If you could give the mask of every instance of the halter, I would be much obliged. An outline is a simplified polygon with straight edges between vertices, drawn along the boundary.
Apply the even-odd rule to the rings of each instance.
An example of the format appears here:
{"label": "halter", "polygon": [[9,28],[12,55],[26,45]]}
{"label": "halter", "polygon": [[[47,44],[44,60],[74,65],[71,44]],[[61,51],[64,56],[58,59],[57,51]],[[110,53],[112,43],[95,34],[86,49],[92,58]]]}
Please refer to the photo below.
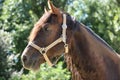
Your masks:
{"label": "halter", "polygon": [[29,44],[27,44],[38,50],[43,56],[47,63],[51,66],[55,65],[53,64],[52,63],[48,57],[46,53],[47,53],[48,49],[49,50],[56,45],[61,42],[63,42],[64,43],[65,53],[68,53],[68,44],[66,42],[66,31],[67,27],[66,22],[66,14],[63,14],[63,18],[62,31],[62,36],[49,45],[46,47],[40,47],[32,42],[29,42]]}

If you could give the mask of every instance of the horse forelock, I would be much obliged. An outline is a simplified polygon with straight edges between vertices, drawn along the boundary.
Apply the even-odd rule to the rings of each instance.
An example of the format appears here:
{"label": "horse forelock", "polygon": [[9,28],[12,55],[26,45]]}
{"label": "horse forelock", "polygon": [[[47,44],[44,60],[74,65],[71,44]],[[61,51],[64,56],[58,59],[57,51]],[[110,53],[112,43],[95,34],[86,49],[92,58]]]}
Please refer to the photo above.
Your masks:
{"label": "horse forelock", "polygon": [[42,28],[42,26],[48,19],[51,15],[51,14],[52,13],[48,12],[44,14],[43,15],[34,26],[31,32],[29,37],[29,41],[33,41],[36,36],[41,28]]}

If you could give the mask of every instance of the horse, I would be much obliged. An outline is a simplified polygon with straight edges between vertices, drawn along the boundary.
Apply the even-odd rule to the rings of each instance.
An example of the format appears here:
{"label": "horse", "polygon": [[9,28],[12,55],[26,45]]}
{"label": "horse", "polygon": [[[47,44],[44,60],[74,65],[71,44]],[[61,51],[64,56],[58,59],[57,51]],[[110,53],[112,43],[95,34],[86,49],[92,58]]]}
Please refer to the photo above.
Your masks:
{"label": "horse", "polygon": [[88,27],[74,19],[69,14],[62,11],[58,8],[56,7],[48,0],[48,4],[49,10],[45,9],[45,13],[43,15],[34,26],[30,34],[29,39],[28,45],[27,45],[22,54],[21,58],[23,65],[26,69],[33,70],[35,71],[39,69],[39,67],[42,63],[46,62],[51,66],[55,65],[50,61],[54,58],[59,56],[64,55],[65,60],[67,64],[67,68],[71,71],[72,76],[72,80],[120,80],[120,58],[118,54],[102,39],[96,34]]}

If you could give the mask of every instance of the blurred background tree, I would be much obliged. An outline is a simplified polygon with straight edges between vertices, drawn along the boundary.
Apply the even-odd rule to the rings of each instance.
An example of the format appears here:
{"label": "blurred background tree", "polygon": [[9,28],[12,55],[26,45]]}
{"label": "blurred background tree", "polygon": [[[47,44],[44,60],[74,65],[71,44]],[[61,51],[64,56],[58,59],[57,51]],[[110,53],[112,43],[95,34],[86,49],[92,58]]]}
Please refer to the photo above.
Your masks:
{"label": "blurred background tree", "polygon": [[[8,49],[5,51],[0,47],[0,50],[3,50],[3,51],[0,52],[0,56],[5,56],[3,61],[2,57],[0,57],[0,61],[5,63],[1,64],[0,65],[0,70],[8,70],[8,72],[18,72],[20,71],[22,67],[20,59],[20,56],[16,57],[14,60],[15,63],[11,66],[8,67],[10,68],[6,68],[3,66],[7,65],[5,66],[7,67],[9,63],[8,64],[9,55],[12,54],[16,55],[21,54],[23,50],[27,44],[27,39],[29,35],[30,31],[33,27],[35,22],[37,22],[37,21],[44,12],[44,7],[48,6],[47,5],[47,0],[0,0],[0,30],[2,30],[2,33],[0,33],[1,38],[1,39],[5,37],[9,39],[8,35],[10,35],[11,35],[11,39],[8,41],[11,41],[10,45],[5,45],[6,49],[8,46]],[[111,45],[116,52],[120,53],[120,9],[120,1],[118,0],[74,0],[51,0],[55,6],[61,8],[59,9],[64,10],[69,13],[77,19],[78,21],[83,23],[92,29],[96,33]],[[6,73],[3,75],[0,74],[0,78],[2,76],[3,79],[1,79],[0,80],[4,80],[4,79],[9,80],[7,79],[11,76],[9,75],[7,78]],[[62,73],[62,74],[57,74],[56,72],[56,75],[58,75],[58,78],[63,74],[64,75],[66,74],[66,76],[70,74],[67,74],[61,71]],[[32,75],[36,75],[31,72],[27,73],[25,74]],[[44,73],[43,71],[39,72],[38,71],[38,75]],[[4,32],[7,34],[7,35],[1,36]],[[44,77],[48,76],[52,76],[51,74],[44,76]],[[67,78],[65,79],[60,79],[63,80],[70,80]],[[58,69],[59,70],[57,71],[62,70],[57,67],[56,70]],[[8,43],[8,42],[4,42],[4,44],[9,44]],[[45,80],[53,80],[49,78]],[[13,79],[15,80],[19,80],[19,78],[17,79]],[[25,78],[23,79],[20,80],[26,80]],[[0,45],[1,47],[3,44],[3,43]],[[10,54],[8,55],[7,53],[9,52]],[[59,65],[62,66],[63,66],[63,64]],[[50,68],[46,67],[49,69],[52,69]],[[24,76],[25,77],[25,75],[21,76],[23,77]],[[11,80],[14,78],[10,78]],[[9,47],[10,47],[12,48],[9,49]],[[43,67],[44,66],[40,67],[43,68]],[[54,70],[53,73],[54,75]]]}
{"label": "blurred background tree", "polygon": [[12,48],[11,44],[12,40],[12,36],[10,35],[9,34],[9,33],[2,30],[0,30],[0,80],[6,80],[10,77],[11,69],[8,67],[11,67],[11,62],[8,62],[10,61],[10,57],[8,61],[7,57],[7,56],[11,54],[11,50]]}

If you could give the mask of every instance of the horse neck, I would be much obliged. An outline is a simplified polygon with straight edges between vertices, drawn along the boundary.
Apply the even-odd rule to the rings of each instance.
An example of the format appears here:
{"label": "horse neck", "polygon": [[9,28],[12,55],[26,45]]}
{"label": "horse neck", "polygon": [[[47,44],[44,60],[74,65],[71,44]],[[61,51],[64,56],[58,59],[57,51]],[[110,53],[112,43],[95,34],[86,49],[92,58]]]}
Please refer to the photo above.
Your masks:
{"label": "horse neck", "polygon": [[[81,79],[90,80],[104,80],[106,79],[105,75],[107,74],[106,71],[108,66],[106,66],[106,63],[111,64],[109,65],[114,65],[114,62],[113,60],[115,60],[116,54],[113,54],[113,51],[112,51],[97,40],[87,31],[83,25],[79,26],[79,28],[78,26],[74,32],[73,30],[72,36],[69,43],[69,53],[65,56],[68,67],[72,73],[72,76],[73,80],[83,80]],[[110,61],[106,62],[104,62],[103,57],[103,56],[109,60],[110,60],[111,57],[112,64],[108,63]],[[113,71],[114,74],[117,71]],[[112,67],[115,68],[114,66]],[[103,76],[105,77],[100,77]],[[107,54],[104,54],[105,53]]]}

